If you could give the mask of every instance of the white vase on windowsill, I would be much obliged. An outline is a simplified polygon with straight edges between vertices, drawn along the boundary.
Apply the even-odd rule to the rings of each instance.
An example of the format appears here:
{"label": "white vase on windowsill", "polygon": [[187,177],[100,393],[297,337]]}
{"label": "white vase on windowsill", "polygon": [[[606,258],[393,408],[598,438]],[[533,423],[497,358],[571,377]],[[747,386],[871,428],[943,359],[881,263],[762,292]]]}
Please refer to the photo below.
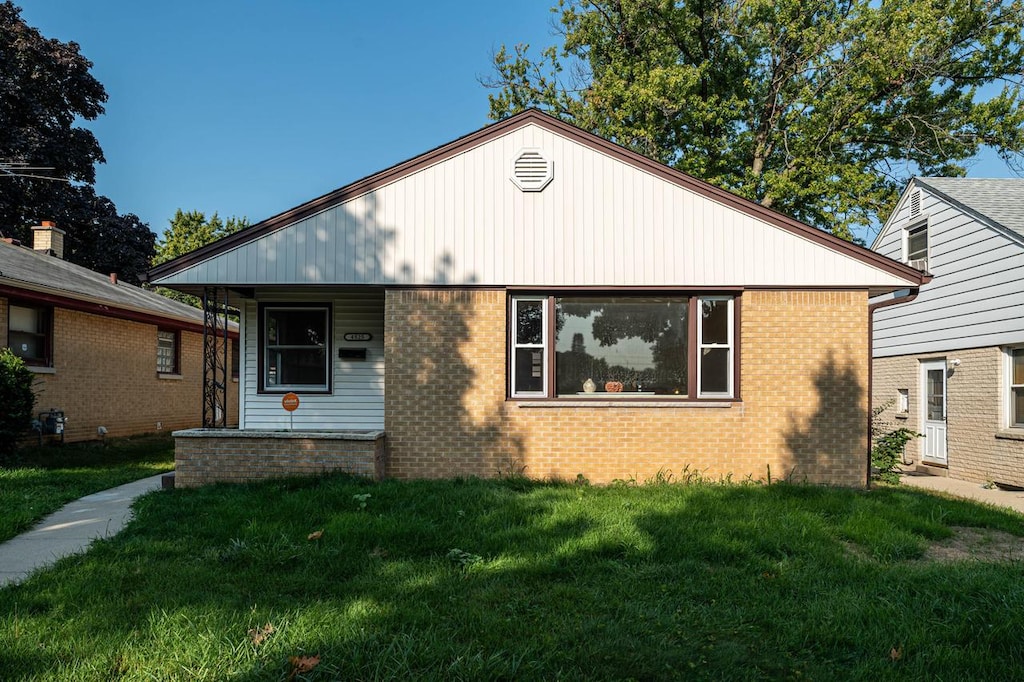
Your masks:
{"label": "white vase on windowsill", "polygon": [[583,389],[585,393],[594,393],[596,390],[596,385],[594,381],[589,377],[583,384]]}

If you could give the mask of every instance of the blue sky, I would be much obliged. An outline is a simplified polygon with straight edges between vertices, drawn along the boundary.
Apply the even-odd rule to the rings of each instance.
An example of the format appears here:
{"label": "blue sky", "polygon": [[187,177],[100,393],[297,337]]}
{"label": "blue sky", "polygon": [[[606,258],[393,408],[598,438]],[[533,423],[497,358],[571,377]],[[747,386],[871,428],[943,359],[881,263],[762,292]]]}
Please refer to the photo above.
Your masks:
{"label": "blue sky", "polygon": [[378,2],[233,0],[228,1],[16,0],[27,23],[49,38],[77,42],[109,96],[105,115],[85,125],[95,132],[108,162],[98,167],[97,191],[113,200],[121,213],[134,212],[159,235],[178,207],[260,220],[487,125],[487,91],[477,79],[490,73],[490,55],[501,45],[527,41],[538,48],[553,43],[550,8],[556,0],[447,0]]}
{"label": "blue sky", "polygon": [[[20,0],[23,17],[46,37],[77,42],[109,96],[105,115],[87,125],[97,136],[108,162],[98,168],[97,191],[113,200],[121,213],[135,213],[159,235],[177,208],[246,217],[256,222],[487,125],[487,92],[478,79],[491,73],[490,56],[499,46],[525,42],[537,49],[557,42],[551,27],[555,0],[445,0],[384,2],[249,0],[151,2],[136,0]],[[970,176],[1009,177],[1010,170],[993,155],[986,155],[970,170]]]}

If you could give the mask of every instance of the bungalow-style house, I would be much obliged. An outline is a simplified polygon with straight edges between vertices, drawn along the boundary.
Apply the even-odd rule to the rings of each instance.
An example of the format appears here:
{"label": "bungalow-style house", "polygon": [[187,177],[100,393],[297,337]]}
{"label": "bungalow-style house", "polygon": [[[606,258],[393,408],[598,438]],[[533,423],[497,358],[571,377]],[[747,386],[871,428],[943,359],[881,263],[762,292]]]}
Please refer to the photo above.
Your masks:
{"label": "bungalow-style house", "polygon": [[884,416],[923,435],[907,445],[906,460],[928,471],[970,481],[1024,486],[1024,179],[921,178],[911,180],[893,213],[872,245],[874,251],[931,273],[933,279],[911,303],[877,312],[874,327],[874,406],[886,406]]}
{"label": "bungalow-style house", "polygon": [[177,432],[177,485],[339,469],[400,478],[511,474],[602,482],[700,473],[712,477],[791,478],[853,486],[865,486],[868,469],[869,297],[921,286],[923,273],[747,201],[532,109],[317,198],[150,271],[151,282],[187,292],[223,291],[242,314],[240,429]]}
{"label": "bungalow-style house", "polygon": [[[58,425],[53,417],[39,420],[49,427],[48,440],[60,436],[52,432],[62,429],[65,442],[95,439],[101,435],[126,436],[202,425],[204,312],[117,279],[116,275],[105,276],[63,260],[64,232],[48,221],[33,229],[34,249],[8,240],[0,240],[0,343],[18,355],[36,375],[36,412],[62,411],[67,423]],[[222,419],[237,424],[237,390],[233,392]],[[237,337],[237,329],[229,331],[229,337]]]}

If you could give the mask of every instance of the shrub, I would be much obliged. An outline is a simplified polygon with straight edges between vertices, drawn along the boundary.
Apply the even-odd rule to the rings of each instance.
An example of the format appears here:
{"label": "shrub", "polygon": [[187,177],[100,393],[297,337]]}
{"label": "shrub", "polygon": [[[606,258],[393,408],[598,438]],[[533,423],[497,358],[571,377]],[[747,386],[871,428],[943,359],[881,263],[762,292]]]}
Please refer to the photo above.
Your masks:
{"label": "shrub", "polygon": [[880,415],[894,403],[890,401],[873,409],[871,427],[872,447],[871,451],[872,479],[894,484],[899,484],[899,466],[902,460],[905,447],[908,442],[921,434],[904,427],[894,428],[892,424],[883,420]]}
{"label": "shrub", "polygon": [[16,447],[18,438],[24,435],[30,428],[35,401],[33,390],[34,376],[21,359],[8,348],[1,348],[0,353],[0,405],[4,406],[0,413],[0,462],[8,459]]}

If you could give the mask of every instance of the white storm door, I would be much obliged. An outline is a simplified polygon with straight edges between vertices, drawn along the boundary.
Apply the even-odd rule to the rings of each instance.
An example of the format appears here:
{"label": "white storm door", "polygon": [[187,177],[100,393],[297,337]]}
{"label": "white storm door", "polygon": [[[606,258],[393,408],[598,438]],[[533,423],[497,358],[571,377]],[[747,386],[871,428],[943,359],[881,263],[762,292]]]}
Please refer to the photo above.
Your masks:
{"label": "white storm door", "polygon": [[946,386],[946,361],[942,360],[921,361],[921,381],[923,438],[922,447],[923,459],[932,463],[947,465]]}

